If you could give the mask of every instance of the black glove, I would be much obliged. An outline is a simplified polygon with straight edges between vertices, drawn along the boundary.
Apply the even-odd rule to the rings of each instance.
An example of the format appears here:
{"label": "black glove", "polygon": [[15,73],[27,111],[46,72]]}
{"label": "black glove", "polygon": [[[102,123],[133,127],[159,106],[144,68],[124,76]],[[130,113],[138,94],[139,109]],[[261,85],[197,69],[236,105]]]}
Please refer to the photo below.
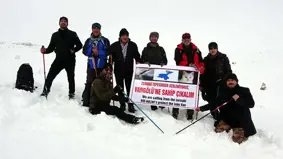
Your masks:
{"label": "black glove", "polygon": [[163,67],[164,65],[164,63],[160,63],[160,66]]}
{"label": "black glove", "polygon": [[123,91],[122,87],[118,85],[116,85],[113,90],[115,93],[119,93]]}

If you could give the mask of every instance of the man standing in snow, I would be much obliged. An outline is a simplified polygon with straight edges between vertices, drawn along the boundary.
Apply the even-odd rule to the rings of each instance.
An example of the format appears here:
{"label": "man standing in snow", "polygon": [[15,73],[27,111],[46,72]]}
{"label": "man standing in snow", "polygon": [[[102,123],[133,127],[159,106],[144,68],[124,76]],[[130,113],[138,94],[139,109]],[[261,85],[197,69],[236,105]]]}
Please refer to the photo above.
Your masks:
{"label": "man standing in snow", "polygon": [[122,110],[119,108],[115,106],[110,106],[110,102],[112,98],[112,100],[117,100],[120,98],[114,94],[118,93],[120,97],[124,97],[125,98],[123,95],[123,90],[118,84],[113,90],[113,86],[111,81],[112,79],[112,65],[108,63],[107,63],[102,70],[99,76],[94,80],[92,84],[91,95],[90,105],[89,110],[91,114],[100,114],[101,111],[105,112],[108,115],[114,115],[118,117],[120,119],[133,124],[137,124],[143,121],[145,119],[141,117],[136,117],[132,115],[128,114],[127,114]]}
{"label": "man standing in snow", "polygon": [[[175,56],[174,58],[177,66],[188,66],[197,68],[200,72],[201,76],[203,74],[204,70],[204,65],[202,56],[201,52],[195,44],[191,42],[191,35],[188,33],[184,33],[182,36],[182,43],[179,44],[175,50]],[[189,110],[191,109],[187,110],[187,119],[190,120],[193,118],[194,110]],[[177,119],[179,112],[179,108],[173,108],[173,117]]]}
{"label": "man standing in snow", "polygon": [[59,19],[59,23],[60,27],[58,31],[52,34],[51,40],[49,46],[46,48],[41,48],[41,53],[46,54],[48,54],[54,51],[55,51],[56,55],[56,57],[52,64],[46,79],[43,92],[42,92],[41,96],[47,96],[50,91],[50,88],[55,77],[60,73],[62,69],[65,69],[67,73],[69,85],[69,98],[72,99],[74,98],[75,88],[75,84],[74,73],[75,69],[76,57],[75,53],[79,51],[82,47],[82,44],[76,32],[72,31],[67,28],[68,24],[68,20],[66,17],[62,17]]}
{"label": "man standing in snow", "polygon": [[[126,86],[127,94],[129,97],[131,85],[133,73],[134,63],[134,59],[136,62],[136,64],[140,63],[140,54],[138,50],[138,48],[135,42],[131,41],[129,37],[129,32],[124,28],[120,30],[119,36],[119,40],[111,45],[109,49],[109,52],[112,57],[112,61],[114,64],[114,72],[117,85],[120,85],[123,89],[124,87],[124,80]],[[134,113],[135,111],[133,104],[134,103],[128,103],[128,111]],[[120,100],[120,107],[124,112],[125,110],[125,102],[123,101],[123,97],[121,97]]]}
{"label": "man standing in snow", "polygon": [[[251,116],[250,108],[253,108],[255,104],[254,100],[249,88],[241,87],[238,83],[238,79],[235,74],[231,73],[232,74],[228,74],[225,81],[226,83],[220,87],[219,95],[217,98],[217,105],[220,105],[226,102],[232,100],[228,104],[220,108],[220,114],[218,119],[219,121],[215,128],[215,132],[220,133],[218,132],[229,131],[232,127],[233,133],[232,138],[234,142],[241,143],[246,140],[250,136],[256,134],[256,130]],[[200,111],[208,110],[211,106],[208,104],[199,108]]]}
{"label": "man standing in snow", "polygon": [[108,48],[110,44],[109,40],[105,37],[101,35],[101,26],[99,23],[95,23],[93,24],[92,25],[92,32],[90,36],[85,42],[84,46],[83,47],[83,54],[88,57],[87,72],[87,77],[86,81],[85,88],[82,95],[83,101],[83,106],[89,107],[91,85],[93,81],[101,71],[104,66],[107,62],[108,52]]}
{"label": "man standing in snow", "polygon": [[[204,58],[204,63],[206,67],[206,68],[202,77],[201,78],[201,84],[202,98],[208,102],[210,106],[211,106],[210,111],[216,108],[217,104],[214,102],[217,96],[218,92],[219,85],[224,84],[226,83],[221,80],[224,79],[229,73],[233,73],[232,72],[230,64],[228,57],[224,54],[218,51],[218,46],[216,42],[210,42],[208,46],[209,50],[209,54]],[[214,119],[217,120],[217,116],[219,116],[219,112],[217,111],[211,113]]]}
{"label": "man standing in snow", "polygon": [[[141,59],[142,63],[148,64],[150,67],[150,64],[159,65],[164,66],[162,65],[167,65],[167,60],[166,53],[163,47],[158,44],[159,33],[157,32],[152,32],[151,34],[150,32],[149,39],[150,41],[144,49],[143,48]],[[157,106],[151,106],[152,111],[153,110],[157,110]],[[163,109],[165,107],[159,107]]]}

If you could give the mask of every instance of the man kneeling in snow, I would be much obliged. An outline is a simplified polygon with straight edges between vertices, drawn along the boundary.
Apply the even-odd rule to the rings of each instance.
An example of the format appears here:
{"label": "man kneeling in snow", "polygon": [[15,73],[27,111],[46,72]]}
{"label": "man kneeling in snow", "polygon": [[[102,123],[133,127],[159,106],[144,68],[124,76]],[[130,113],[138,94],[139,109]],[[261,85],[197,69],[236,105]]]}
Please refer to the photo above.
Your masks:
{"label": "man kneeling in snow", "polygon": [[[233,133],[232,137],[233,141],[239,143],[239,144],[248,139],[249,136],[256,134],[256,130],[254,124],[252,120],[251,115],[249,108],[253,108],[255,104],[254,100],[249,89],[244,87],[239,86],[237,76],[231,73],[227,76],[226,81],[227,85],[222,88],[220,88],[219,95],[217,98],[217,104],[220,105],[230,100],[232,100],[227,104],[220,108],[220,116],[217,126],[216,124],[215,132],[219,133],[225,131],[229,131],[232,127]],[[204,106],[200,107],[200,111],[204,111],[209,110],[208,104]]]}
{"label": "man kneeling in snow", "polygon": [[[119,97],[114,94],[118,93],[120,95],[118,96],[123,96],[122,92],[123,90],[121,86],[116,86],[113,90],[113,86],[111,81],[112,77],[112,65],[110,64],[106,64],[103,69],[98,78],[95,79],[92,84],[91,93],[90,105],[89,112],[94,115],[95,114],[100,114],[101,111],[105,112],[108,115],[114,115],[123,120],[129,123],[136,124],[137,124],[144,120],[144,118],[140,117],[136,117],[132,115],[128,114],[127,114],[122,110],[119,108],[115,106],[110,106],[111,99],[114,100],[118,101]],[[125,102],[127,102],[126,100],[125,98]]]}

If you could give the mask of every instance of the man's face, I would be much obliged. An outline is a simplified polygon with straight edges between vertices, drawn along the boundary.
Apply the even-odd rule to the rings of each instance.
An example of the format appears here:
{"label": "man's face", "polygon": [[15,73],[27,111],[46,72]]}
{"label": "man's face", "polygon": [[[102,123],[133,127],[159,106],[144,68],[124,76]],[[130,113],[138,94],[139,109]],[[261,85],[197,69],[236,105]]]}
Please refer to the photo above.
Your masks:
{"label": "man's face", "polygon": [[92,32],[94,36],[99,36],[100,34],[100,29],[96,27],[92,29]]}
{"label": "man's face", "polygon": [[211,55],[215,55],[216,54],[218,50],[215,48],[209,48],[209,52]]}
{"label": "man's face", "polygon": [[233,88],[237,85],[237,81],[232,79],[228,79],[227,81],[227,85],[229,88]]}
{"label": "man's face", "polygon": [[153,43],[157,43],[158,39],[159,38],[155,35],[152,35],[150,39],[151,42]]}
{"label": "man's face", "polygon": [[103,69],[103,73],[105,77],[107,80],[111,80],[112,78],[112,69],[108,68],[104,68],[106,69]]}
{"label": "man's face", "polygon": [[121,40],[123,43],[127,43],[128,41],[128,36],[127,35],[123,35],[122,37],[121,35]]}
{"label": "man's face", "polygon": [[68,26],[68,22],[64,19],[63,19],[59,22],[60,28],[66,28]]}
{"label": "man's face", "polygon": [[190,45],[191,41],[191,38],[187,37],[185,37],[182,39],[182,43],[185,45]]}

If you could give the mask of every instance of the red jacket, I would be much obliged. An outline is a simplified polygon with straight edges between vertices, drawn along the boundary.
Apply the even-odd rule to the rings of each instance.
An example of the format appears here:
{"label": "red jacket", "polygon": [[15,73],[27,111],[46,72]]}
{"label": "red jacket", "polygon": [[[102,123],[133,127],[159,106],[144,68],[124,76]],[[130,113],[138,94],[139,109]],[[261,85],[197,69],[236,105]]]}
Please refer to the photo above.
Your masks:
{"label": "red jacket", "polygon": [[[195,44],[191,43],[191,47],[192,53],[184,52],[185,51],[182,43],[178,45],[175,51],[175,56],[174,60],[176,61],[176,65],[179,66],[186,66],[195,65],[196,68],[199,69],[200,73],[203,74],[204,72],[205,67],[204,66],[203,59],[201,53]],[[194,59],[189,59],[189,54],[192,54],[193,58]],[[193,63],[189,63],[189,61],[193,61]]]}

